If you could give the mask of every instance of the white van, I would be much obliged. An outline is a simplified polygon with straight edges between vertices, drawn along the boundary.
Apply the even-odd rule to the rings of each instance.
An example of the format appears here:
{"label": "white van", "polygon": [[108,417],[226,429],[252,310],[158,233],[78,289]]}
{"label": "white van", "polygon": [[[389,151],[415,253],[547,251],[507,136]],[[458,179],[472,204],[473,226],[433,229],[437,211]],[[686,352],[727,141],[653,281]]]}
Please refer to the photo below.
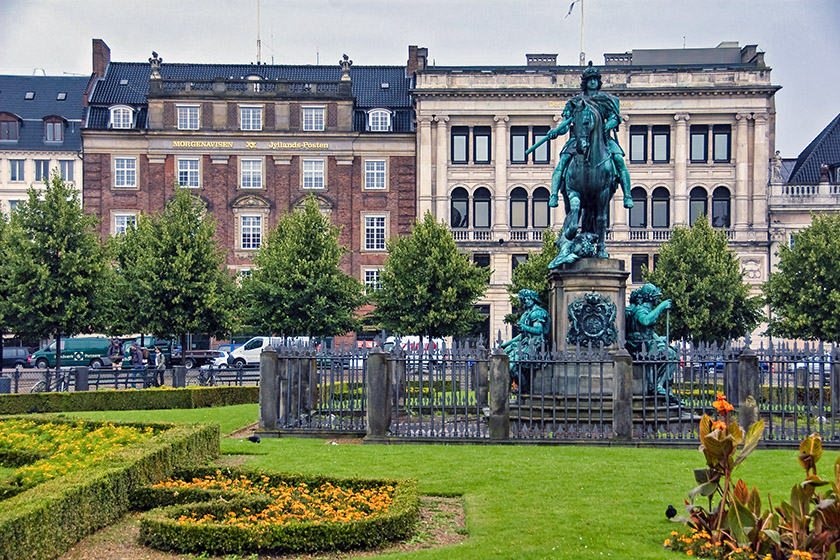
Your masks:
{"label": "white van", "polygon": [[235,367],[242,367],[246,365],[258,365],[262,351],[268,346],[278,346],[284,344],[293,344],[298,343],[307,344],[311,341],[309,337],[290,337],[286,338],[282,337],[258,336],[252,338],[239,347],[235,349],[230,353],[231,357],[230,363]]}

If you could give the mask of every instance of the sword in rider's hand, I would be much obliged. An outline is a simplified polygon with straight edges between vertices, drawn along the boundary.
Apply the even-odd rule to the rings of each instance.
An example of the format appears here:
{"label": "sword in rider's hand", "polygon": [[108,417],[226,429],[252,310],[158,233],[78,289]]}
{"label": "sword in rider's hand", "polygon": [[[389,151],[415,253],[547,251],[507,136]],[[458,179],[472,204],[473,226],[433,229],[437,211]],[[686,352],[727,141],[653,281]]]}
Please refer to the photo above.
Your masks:
{"label": "sword in rider's hand", "polygon": [[544,143],[552,139],[550,134],[551,133],[547,134],[532,146],[526,150],[525,155],[529,155],[538,148]]}

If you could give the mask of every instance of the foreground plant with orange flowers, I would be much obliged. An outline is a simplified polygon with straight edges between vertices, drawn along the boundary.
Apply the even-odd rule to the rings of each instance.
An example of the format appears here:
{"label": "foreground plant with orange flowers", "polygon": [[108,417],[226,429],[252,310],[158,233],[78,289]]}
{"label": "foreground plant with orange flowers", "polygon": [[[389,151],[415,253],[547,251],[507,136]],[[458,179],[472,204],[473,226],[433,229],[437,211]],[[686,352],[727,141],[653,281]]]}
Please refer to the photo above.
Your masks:
{"label": "foreground plant with orange flowers", "polygon": [[[778,506],[763,510],[758,490],[754,487],[750,490],[741,478],[733,484],[732,473],[757,446],[764,428],[763,419],[753,423],[745,433],[730,415],[734,408],[720,392],[713,405],[719,419],[715,420],[704,414],[700,422],[700,449],[706,460],[706,468],[694,470],[698,485],[690,493],[686,505],[687,516],[673,519],[685,523],[689,529],[688,533],[671,532],[671,538],[665,540],[664,546],[691,556],[736,560],[835,560],[840,539],[840,456],[834,464],[834,480],[826,481],[817,476],[816,465],[822,454],[822,440],[817,433],[802,440],[799,450],[799,462],[806,472],[806,479],[792,488],[790,502],[783,502]],[[692,503],[698,496],[708,498],[708,508]],[[816,492],[819,487],[828,487],[823,495]]]}

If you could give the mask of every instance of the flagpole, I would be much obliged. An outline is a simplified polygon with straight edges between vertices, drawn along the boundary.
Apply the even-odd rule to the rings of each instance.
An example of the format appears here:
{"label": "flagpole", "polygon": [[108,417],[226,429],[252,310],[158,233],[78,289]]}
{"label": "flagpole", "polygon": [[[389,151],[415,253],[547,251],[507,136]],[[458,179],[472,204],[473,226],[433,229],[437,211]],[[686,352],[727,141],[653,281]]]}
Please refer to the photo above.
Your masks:
{"label": "flagpole", "polygon": [[584,49],[584,0],[580,0],[581,8],[581,36],[580,59],[580,66],[586,66],[586,60]]}

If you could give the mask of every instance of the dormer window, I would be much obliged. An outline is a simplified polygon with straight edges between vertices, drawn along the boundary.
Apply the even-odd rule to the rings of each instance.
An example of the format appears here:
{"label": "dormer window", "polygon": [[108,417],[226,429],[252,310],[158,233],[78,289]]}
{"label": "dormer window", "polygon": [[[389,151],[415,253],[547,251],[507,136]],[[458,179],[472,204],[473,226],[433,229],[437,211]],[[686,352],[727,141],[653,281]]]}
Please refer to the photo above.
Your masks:
{"label": "dormer window", "polygon": [[16,115],[9,113],[0,113],[0,141],[17,141],[19,138],[19,126],[20,122]]}
{"label": "dormer window", "polygon": [[381,132],[390,131],[392,128],[390,111],[383,109],[375,109],[368,112],[368,131]]}
{"label": "dormer window", "polygon": [[44,118],[45,128],[45,142],[63,142],[63,132],[65,123],[64,119],[59,116],[49,116]]}
{"label": "dormer window", "polygon": [[132,108],[125,106],[118,106],[110,108],[110,120],[109,127],[115,129],[128,129],[132,128],[133,122],[133,115],[134,111]]}

